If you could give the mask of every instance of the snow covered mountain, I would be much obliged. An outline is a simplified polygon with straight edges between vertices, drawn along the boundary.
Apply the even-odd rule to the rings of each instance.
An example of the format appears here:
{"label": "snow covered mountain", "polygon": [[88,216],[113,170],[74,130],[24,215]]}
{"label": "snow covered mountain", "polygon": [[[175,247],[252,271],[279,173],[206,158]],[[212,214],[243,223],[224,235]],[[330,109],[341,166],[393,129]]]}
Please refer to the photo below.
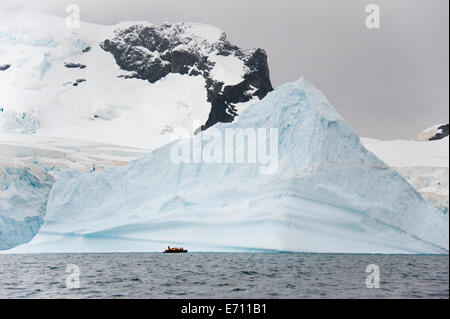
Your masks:
{"label": "snow covered mountain", "polygon": [[218,122],[230,122],[248,105],[263,98],[272,89],[266,55],[262,49],[243,50],[227,41],[225,32],[208,25],[188,23],[166,24],[155,26],[145,22],[125,23],[115,26],[104,26],[82,23],[79,29],[66,28],[65,19],[31,12],[20,11],[12,14],[0,14],[0,132],[34,134],[45,137],[78,139],[106,144],[122,145],[150,149],[159,147],[171,141],[175,130],[191,135],[202,125],[204,129]]}
{"label": "snow covered mountain", "polygon": [[208,99],[212,106],[211,112],[207,122],[203,126],[203,130],[219,122],[232,122],[238,114],[236,104],[249,102],[256,98],[263,99],[272,89],[267,62],[267,56],[262,49],[243,50],[227,41],[225,33],[213,27],[197,24],[178,23],[174,24],[166,23],[157,27],[147,23],[117,28],[113,39],[107,39],[100,45],[104,50],[112,53],[121,69],[132,72],[124,78],[134,78],[147,80],[153,84],[172,73],[193,76],[201,76],[205,79]]}
{"label": "snow covered mountain", "polygon": [[[218,124],[213,129],[183,141],[196,145],[207,155],[211,150],[211,144],[203,144],[214,135],[224,135],[226,129],[253,128],[278,128],[277,151],[277,168],[270,174],[261,174],[261,165],[250,163],[175,163],[171,155],[179,142],[171,143],[126,166],[87,174],[64,172],[51,191],[45,223],[37,235],[29,244],[15,248],[12,252],[158,251],[169,243],[183,245],[191,250],[237,251],[268,250],[311,252],[394,253],[448,253],[449,241],[449,220],[447,215],[429,205],[403,177],[363,147],[358,136],[337,113],[322,94],[302,78],[297,82],[284,85],[244,111],[237,122],[228,125]],[[224,143],[224,154],[233,149],[237,157],[248,151],[244,140],[235,144]],[[258,142],[259,149],[265,150],[273,140],[273,136],[265,135]]]}

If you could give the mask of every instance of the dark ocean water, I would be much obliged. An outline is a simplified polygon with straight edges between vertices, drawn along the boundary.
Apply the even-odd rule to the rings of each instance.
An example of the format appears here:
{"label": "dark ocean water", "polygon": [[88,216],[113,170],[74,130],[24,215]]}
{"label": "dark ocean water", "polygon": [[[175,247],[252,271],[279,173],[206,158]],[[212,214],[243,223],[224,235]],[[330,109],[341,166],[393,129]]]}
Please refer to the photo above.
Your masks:
{"label": "dark ocean water", "polygon": [[[136,253],[137,254],[53,254],[31,255],[0,255],[0,298],[194,298],[391,298],[449,298],[449,256],[357,255],[313,254],[241,254],[207,253],[179,254],[172,255]],[[379,266],[380,289],[368,289],[366,285],[366,268],[370,263]],[[67,289],[66,278],[72,275],[66,270],[75,271],[69,284],[75,284],[79,278],[79,289]]]}

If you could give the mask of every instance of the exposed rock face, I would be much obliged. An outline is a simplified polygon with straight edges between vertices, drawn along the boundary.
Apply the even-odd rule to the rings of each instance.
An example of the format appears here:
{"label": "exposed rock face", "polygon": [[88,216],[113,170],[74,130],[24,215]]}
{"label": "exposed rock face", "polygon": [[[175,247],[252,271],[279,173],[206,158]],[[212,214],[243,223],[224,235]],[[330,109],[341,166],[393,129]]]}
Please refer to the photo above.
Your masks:
{"label": "exposed rock face", "polygon": [[84,69],[86,68],[86,65],[81,64],[77,63],[67,62],[66,64],[65,62],[65,67],[71,69],[75,68]]}
{"label": "exposed rock face", "polygon": [[434,136],[430,138],[430,141],[439,140],[444,138],[448,136],[449,136],[449,124],[445,124],[447,125],[443,125],[438,128],[437,132]]}
{"label": "exposed rock face", "polygon": [[443,125],[437,125],[427,129],[421,132],[416,139],[418,141],[435,141],[440,140],[448,136],[449,136],[449,124],[445,124]]}
{"label": "exposed rock face", "polygon": [[86,79],[78,79],[71,85],[75,86],[75,87],[84,82],[86,82]]}
{"label": "exposed rock face", "polygon": [[[266,53],[261,49],[243,50],[227,41],[225,33],[210,26],[184,23],[172,24],[166,23],[158,26],[139,24],[116,30],[114,38],[105,40],[100,47],[112,54],[120,68],[131,73],[124,78],[138,78],[154,83],[171,73],[194,76],[200,75],[204,77],[208,100],[211,104],[211,111],[208,121],[201,128],[206,129],[219,122],[232,122],[239,112],[234,104],[247,102],[256,97],[262,99],[273,89],[271,85]],[[213,70],[216,66],[216,57],[230,57],[234,58],[243,65],[242,79],[238,82],[218,78],[213,75]]]}
{"label": "exposed rock face", "polygon": [[11,66],[12,65],[6,64],[2,64],[4,65],[0,65],[0,71],[4,71],[8,70]]}

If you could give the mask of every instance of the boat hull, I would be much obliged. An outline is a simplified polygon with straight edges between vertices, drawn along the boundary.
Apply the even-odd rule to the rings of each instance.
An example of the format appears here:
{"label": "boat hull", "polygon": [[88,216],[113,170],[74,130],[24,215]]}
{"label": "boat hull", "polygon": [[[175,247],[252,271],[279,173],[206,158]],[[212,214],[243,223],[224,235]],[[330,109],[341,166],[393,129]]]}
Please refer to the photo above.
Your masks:
{"label": "boat hull", "polygon": [[172,254],[183,253],[188,253],[188,252],[187,250],[173,251],[169,251],[167,250],[162,253]]}

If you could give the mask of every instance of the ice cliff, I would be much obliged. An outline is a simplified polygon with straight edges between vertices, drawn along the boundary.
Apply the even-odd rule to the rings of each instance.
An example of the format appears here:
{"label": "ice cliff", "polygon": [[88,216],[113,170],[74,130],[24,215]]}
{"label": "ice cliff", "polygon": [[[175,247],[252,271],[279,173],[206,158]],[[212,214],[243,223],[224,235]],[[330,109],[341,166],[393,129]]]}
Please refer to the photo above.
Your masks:
{"label": "ice cliff", "polygon": [[54,181],[53,177],[48,174],[36,165],[30,165],[26,167],[5,160],[0,157],[0,250],[9,249],[22,244],[26,243],[32,239],[43,223],[46,210],[47,200]]}

